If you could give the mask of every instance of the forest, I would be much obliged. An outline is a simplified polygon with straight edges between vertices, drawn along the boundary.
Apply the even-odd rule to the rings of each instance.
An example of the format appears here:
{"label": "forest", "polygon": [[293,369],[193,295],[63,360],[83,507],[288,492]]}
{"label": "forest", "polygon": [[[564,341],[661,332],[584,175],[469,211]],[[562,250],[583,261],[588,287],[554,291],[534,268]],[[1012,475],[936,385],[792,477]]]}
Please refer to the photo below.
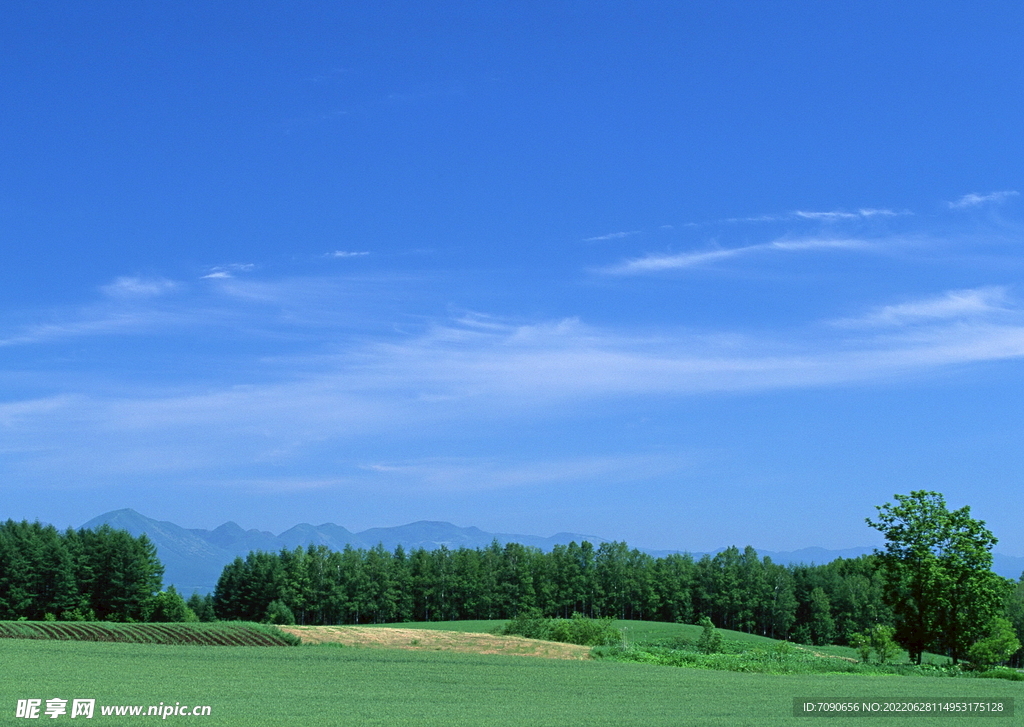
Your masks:
{"label": "forest", "polygon": [[162,586],[163,567],[157,557],[156,548],[145,535],[134,537],[127,532],[105,526],[92,530],[87,529],[59,531],[52,526],[9,520],[0,525],[0,620],[91,620],[132,621],[161,619],[160,607],[168,596],[158,596]]}
{"label": "forest", "polygon": [[395,550],[346,548],[340,552],[314,546],[276,553],[254,552],[229,564],[222,572],[210,605],[216,617],[316,625],[515,618],[525,616],[568,618],[573,615],[619,619],[693,623],[706,618],[716,627],[813,645],[838,644],[861,646],[891,632],[913,661],[920,665],[925,650],[978,663],[1021,662],[1024,636],[1024,575],[1017,584],[992,572],[992,548],[997,541],[984,522],[972,517],[968,506],[950,511],[941,493],[919,489],[878,507],[878,519],[865,522],[884,536],[886,549],[854,559],[839,559],[823,565],[779,565],[748,547],[741,551],[735,547],[696,559],[684,553],[657,558],[619,542],[558,545],[548,552],[514,543],[479,548]]}
{"label": "forest", "polygon": [[[484,548],[393,549],[347,547],[340,552],[317,546],[272,552],[255,551],[226,565],[211,596],[192,595],[186,603],[172,586],[162,591],[163,567],[150,540],[108,527],[62,531],[37,523],[7,521],[0,525],[0,620],[212,621],[233,620],[310,625],[369,624],[515,618],[522,615],[566,619],[576,614],[596,618],[696,623],[707,616],[716,627],[808,644],[856,644],[877,626],[893,627],[913,658],[925,649],[959,658],[987,634],[987,623],[1002,623],[1024,642],[1024,578],[1016,583],[993,574],[984,564],[989,544],[964,510],[946,514],[940,495],[921,492],[900,499],[900,507],[930,507],[928,523],[959,515],[946,533],[973,533],[969,540],[979,560],[953,583],[933,576],[942,573],[943,559],[917,562],[891,544],[885,552],[817,565],[780,565],[748,548],[729,547],[713,556],[678,554],[655,557],[620,542],[558,544],[549,552],[515,543],[493,543]],[[908,513],[885,506],[879,525],[906,522]],[[967,624],[971,600],[985,605],[984,625]],[[984,586],[974,597],[962,585],[978,578]],[[952,561],[964,572],[964,545]],[[1021,666],[1023,651],[1016,651],[1010,662]]]}
{"label": "forest", "polygon": [[[523,613],[566,618],[576,612],[591,617],[695,623],[707,615],[717,627],[810,644],[848,644],[877,624],[893,624],[896,616],[886,600],[885,575],[878,555],[836,560],[824,565],[780,565],[759,557],[754,549],[731,547],[715,555],[696,559],[682,553],[656,558],[619,542],[568,544],[547,552],[513,543],[502,546],[496,542],[484,549],[393,550],[348,548],[340,552],[312,546],[274,553],[255,552],[226,566],[213,596],[213,610],[220,619],[271,620],[313,625],[512,618]],[[1019,632],[1024,631],[1024,584],[1007,584],[1006,612]]]}

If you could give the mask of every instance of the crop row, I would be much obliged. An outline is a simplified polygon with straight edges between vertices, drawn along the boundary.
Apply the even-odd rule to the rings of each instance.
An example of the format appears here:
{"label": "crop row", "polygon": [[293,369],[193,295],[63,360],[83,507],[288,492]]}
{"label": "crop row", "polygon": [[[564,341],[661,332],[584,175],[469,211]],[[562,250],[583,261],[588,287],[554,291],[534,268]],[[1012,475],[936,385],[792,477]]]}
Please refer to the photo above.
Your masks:
{"label": "crop row", "polygon": [[294,638],[272,627],[257,624],[235,623],[211,624],[130,624],[99,622],[46,622],[0,621],[0,638],[11,638],[113,642],[173,645],[184,644],[242,646],[282,646],[295,644]]}

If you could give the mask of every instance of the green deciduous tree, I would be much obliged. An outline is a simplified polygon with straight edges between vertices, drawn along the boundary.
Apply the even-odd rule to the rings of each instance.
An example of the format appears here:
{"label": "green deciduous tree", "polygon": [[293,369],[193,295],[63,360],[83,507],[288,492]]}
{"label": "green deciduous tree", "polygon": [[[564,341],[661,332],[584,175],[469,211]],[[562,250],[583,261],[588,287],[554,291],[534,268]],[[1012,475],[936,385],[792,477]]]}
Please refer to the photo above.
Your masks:
{"label": "green deciduous tree", "polygon": [[950,512],[941,493],[919,490],[906,495],[895,495],[896,502],[879,506],[877,522],[867,518],[867,524],[883,533],[886,541],[885,551],[877,552],[885,575],[885,597],[895,616],[897,638],[917,664],[926,648],[944,651],[957,663],[1001,609],[1009,583],[991,571],[992,560],[991,551],[996,539],[983,522],[970,517],[969,506]]}
{"label": "green deciduous tree", "polygon": [[894,627],[882,624],[876,624],[868,630],[867,634],[869,643],[871,647],[876,653],[879,663],[884,664],[897,656],[900,650],[898,644],[894,641],[895,631]]}
{"label": "green deciduous tree", "polygon": [[810,603],[811,619],[809,625],[812,642],[817,645],[824,645],[831,644],[835,636],[835,622],[832,616],[830,599],[821,587],[816,587],[811,591]]}
{"label": "green deciduous tree", "polygon": [[851,635],[849,639],[849,644],[856,649],[862,661],[868,663],[872,651],[874,651],[880,664],[885,664],[897,656],[900,650],[898,645],[894,640],[895,630],[892,626],[877,624],[869,628]]}
{"label": "green deciduous tree", "polygon": [[[1004,606],[1006,618],[1011,622],[1018,640],[1024,643],[1024,574],[1021,579],[1015,584],[1013,590],[1008,593]],[[1016,653],[1010,657],[1009,664],[1014,667],[1019,668],[1024,664],[1024,649],[1019,649]]]}
{"label": "green deciduous tree", "polygon": [[166,590],[156,594],[144,608],[145,620],[155,622],[194,622],[199,620],[194,611],[188,607],[185,601],[176,590],[172,584]]}
{"label": "green deciduous tree", "polygon": [[968,651],[968,657],[975,667],[982,669],[990,668],[1003,663],[1010,659],[1021,647],[1021,643],[1018,639],[1010,621],[1001,617],[994,617],[987,630],[987,635],[973,644]]}
{"label": "green deciduous tree", "polygon": [[870,660],[871,648],[870,640],[866,633],[854,633],[848,638],[849,645],[856,650],[862,662],[866,663]]}
{"label": "green deciduous tree", "polygon": [[295,624],[295,618],[291,609],[282,600],[274,600],[268,606],[264,620],[268,623],[282,625],[291,625]]}

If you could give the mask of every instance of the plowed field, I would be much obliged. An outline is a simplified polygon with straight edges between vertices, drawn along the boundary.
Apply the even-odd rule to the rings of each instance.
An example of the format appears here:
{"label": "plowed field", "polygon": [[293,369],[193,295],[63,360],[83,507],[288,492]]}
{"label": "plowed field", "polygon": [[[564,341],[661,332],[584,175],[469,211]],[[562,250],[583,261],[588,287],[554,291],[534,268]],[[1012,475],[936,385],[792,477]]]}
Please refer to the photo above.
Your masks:
{"label": "plowed field", "polygon": [[246,646],[283,646],[292,645],[290,637],[267,625],[227,622],[211,624],[181,623],[156,624],[152,623],[65,622],[40,622],[0,621],[0,638],[10,638],[44,640],[117,642],[124,643],[175,645],[180,644]]}

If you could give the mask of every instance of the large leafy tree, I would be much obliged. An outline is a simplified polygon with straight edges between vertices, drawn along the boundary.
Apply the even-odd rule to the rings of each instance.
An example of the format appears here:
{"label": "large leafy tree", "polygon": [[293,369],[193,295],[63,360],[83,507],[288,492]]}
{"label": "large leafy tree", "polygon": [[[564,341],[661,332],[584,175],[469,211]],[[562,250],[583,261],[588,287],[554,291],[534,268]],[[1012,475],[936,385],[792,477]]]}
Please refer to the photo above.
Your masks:
{"label": "large leafy tree", "polygon": [[866,519],[868,524],[882,533],[886,541],[885,550],[877,552],[885,575],[885,597],[895,616],[897,638],[916,663],[920,663],[922,654],[927,649],[945,651],[956,661],[963,657],[1001,609],[1008,585],[1007,581],[993,573],[991,549],[997,541],[984,522],[971,517],[969,506],[950,512],[941,493],[919,490],[906,495],[895,495],[896,502],[879,506],[877,520]]}

